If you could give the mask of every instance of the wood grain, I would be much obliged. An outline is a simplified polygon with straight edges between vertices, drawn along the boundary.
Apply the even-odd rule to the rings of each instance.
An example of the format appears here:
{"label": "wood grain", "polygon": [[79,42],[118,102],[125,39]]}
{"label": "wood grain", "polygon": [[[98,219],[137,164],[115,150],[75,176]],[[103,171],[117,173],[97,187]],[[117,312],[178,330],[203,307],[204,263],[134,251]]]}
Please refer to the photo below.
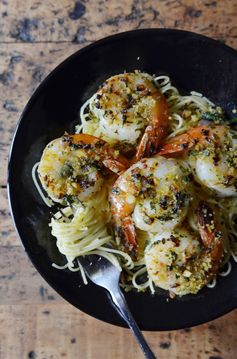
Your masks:
{"label": "wood grain", "polygon": [[62,302],[63,300],[60,296],[56,294],[54,290],[50,288],[48,284],[40,277],[28,258],[22,246],[0,246],[1,253],[0,272],[0,306],[7,305],[13,305],[22,304],[27,305],[32,304],[36,304],[54,301],[58,302]]}
{"label": "wood grain", "polygon": [[[0,306],[0,335],[1,339],[0,350],[0,359],[7,359],[26,358],[53,359],[65,358],[96,359],[143,359],[142,354],[130,332],[126,329],[118,328],[94,319],[82,313],[65,303],[47,303],[43,304],[21,304]],[[155,333],[149,332],[143,333],[156,354],[162,359],[172,358],[179,359],[187,358],[192,359],[236,359],[236,353],[233,349],[236,345],[236,339],[237,319],[232,313],[210,323],[191,329],[172,332]],[[227,326],[227,322],[232,324]]]}
{"label": "wood grain", "polygon": [[[18,44],[2,44],[0,48],[0,74],[0,91],[1,95],[0,100],[0,186],[6,185],[7,179],[7,161],[10,143],[17,123],[19,119],[20,115],[30,96],[39,84],[50,71],[66,57],[81,47],[81,45],[74,45],[70,43],[54,44],[55,43],[25,44],[16,43]],[[32,52],[32,45],[34,49]]]}
{"label": "wood grain", "polygon": [[[14,230],[7,203],[7,157],[11,140],[16,124],[25,105],[33,91],[48,73],[65,58],[78,49],[100,38],[122,31],[140,28],[169,27],[194,31],[217,39],[237,49],[237,0],[119,0],[88,0],[81,1],[67,0],[47,1],[35,0],[0,0],[0,169],[0,359],[56,359],[60,358],[103,359],[123,359],[144,358],[128,330],[112,326],[94,319],[80,312],[67,303],[49,287],[32,266]],[[191,329],[160,333],[144,333],[159,358],[190,359],[237,359],[237,310],[229,314],[210,323]]]}
{"label": "wood grain", "polygon": [[[6,185],[6,174],[8,150],[15,127],[21,113],[32,92],[49,72],[66,57],[81,47],[102,37],[123,31],[139,28],[162,27],[169,27],[195,31],[222,41],[237,49],[237,28],[236,24],[237,8],[237,2],[229,0],[217,2],[213,1],[185,1],[163,0],[159,1],[123,0],[118,4],[115,0],[109,2],[109,7],[106,2],[88,1],[84,4],[80,3],[83,9],[75,16],[75,3],[70,0],[50,1],[41,4],[38,0],[18,1],[9,0],[0,2],[1,25],[0,36],[0,90],[1,94],[0,105],[0,131],[2,135],[0,139],[0,185]],[[30,17],[26,17],[26,10],[30,12]],[[17,7],[17,17],[15,11]]]}
{"label": "wood grain", "polygon": [[19,239],[13,226],[13,222],[10,213],[9,207],[8,205],[7,192],[6,188],[0,188],[0,205],[1,203],[0,212],[0,246],[13,246],[18,244],[19,246]]}

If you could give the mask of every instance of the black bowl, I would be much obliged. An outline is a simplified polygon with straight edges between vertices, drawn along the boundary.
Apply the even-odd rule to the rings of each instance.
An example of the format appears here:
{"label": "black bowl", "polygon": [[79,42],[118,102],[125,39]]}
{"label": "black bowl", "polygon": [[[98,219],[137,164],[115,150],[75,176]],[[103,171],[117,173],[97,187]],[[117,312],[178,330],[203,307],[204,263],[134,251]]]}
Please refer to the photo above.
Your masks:
{"label": "black bowl", "polygon": [[[188,32],[165,29],[151,29],[122,33],[99,41],[77,52],[62,63],[45,79],[30,99],[22,115],[13,140],[9,164],[9,197],[16,227],[24,246],[33,264],[48,283],[67,300],[81,310],[104,321],[124,327],[124,323],[115,312],[105,292],[92,284],[78,286],[82,283],[79,275],[65,270],[57,270],[51,266],[52,260],[58,263],[63,260],[55,248],[55,239],[51,238],[48,226],[49,210],[42,201],[32,181],[31,170],[35,162],[39,161],[43,149],[48,142],[67,131],[73,131],[74,126],[78,121],[78,112],[84,101],[90,97],[104,80],[114,74],[138,69],[152,73],[168,73],[175,85],[184,92],[195,90],[204,94],[215,103],[220,105],[230,114],[237,96],[237,52],[221,43],[203,36]],[[131,292],[125,294],[129,305],[140,327],[145,330],[169,330],[187,327],[203,323],[222,315],[237,307],[237,265],[233,265],[232,272],[225,278],[218,278],[218,283],[214,289],[203,288],[198,294],[168,300],[168,294],[162,291],[159,295]]]}

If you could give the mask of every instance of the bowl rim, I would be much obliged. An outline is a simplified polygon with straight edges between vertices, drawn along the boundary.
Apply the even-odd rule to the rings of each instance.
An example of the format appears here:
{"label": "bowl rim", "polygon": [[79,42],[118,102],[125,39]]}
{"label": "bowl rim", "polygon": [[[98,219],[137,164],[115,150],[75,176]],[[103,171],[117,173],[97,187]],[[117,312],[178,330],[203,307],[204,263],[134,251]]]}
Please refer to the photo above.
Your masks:
{"label": "bowl rim", "polygon": [[[205,40],[210,43],[215,44],[229,52],[233,54],[237,57],[237,51],[231,47],[222,42],[202,34],[190,31],[171,28],[145,28],[143,29],[129,30],[110,35],[99,39],[77,50],[67,57],[51,70],[41,83],[37,87],[30,96],[17,122],[12,138],[8,153],[8,158],[7,163],[8,167],[7,172],[7,194],[11,217],[14,225],[15,230],[20,240],[22,246],[27,254],[29,259],[41,276],[51,288],[50,282],[42,272],[40,268],[33,259],[34,255],[27,250],[22,239],[21,230],[19,224],[18,226],[15,220],[13,198],[11,191],[11,164],[14,152],[14,146],[18,131],[21,126],[26,121],[25,117],[31,109],[38,96],[55,75],[58,72],[63,68],[66,63],[71,61],[79,55],[93,48],[104,44],[113,40],[129,36],[134,34],[154,32],[161,34],[174,33],[182,33],[188,35],[192,35],[201,40]],[[202,320],[201,318],[194,323],[180,326],[181,325],[175,325],[170,329],[150,329],[142,328],[142,330],[149,331],[170,331],[187,328],[191,326],[194,327],[208,322],[218,318],[228,313],[237,308],[237,302],[227,309],[221,310],[217,313],[210,315],[208,320]],[[84,308],[79,310],[99,320],[117,326],[127,328],[126,324],[120,324],[111,318],[111,321],[102,318],[102,316],[92,314]],[[58,288],[52,287],[55,291],[66,300],[62,291]],[[72,303],[66,301],[70,304]]]}

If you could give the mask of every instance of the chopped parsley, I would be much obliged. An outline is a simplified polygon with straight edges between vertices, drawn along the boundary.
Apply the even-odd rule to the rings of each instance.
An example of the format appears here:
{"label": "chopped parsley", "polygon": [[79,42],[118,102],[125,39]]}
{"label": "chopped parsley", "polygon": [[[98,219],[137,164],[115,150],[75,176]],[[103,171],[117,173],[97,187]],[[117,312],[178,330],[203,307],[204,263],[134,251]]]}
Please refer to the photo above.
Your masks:
{"label": "chopped parsley", "polygon": [[223,118],[221,114],[217,112],[206,111],[208,112],[204,112],[201,116],[201,118],[202,120],[211,121],[215,123],[221,123],[223,120]]}

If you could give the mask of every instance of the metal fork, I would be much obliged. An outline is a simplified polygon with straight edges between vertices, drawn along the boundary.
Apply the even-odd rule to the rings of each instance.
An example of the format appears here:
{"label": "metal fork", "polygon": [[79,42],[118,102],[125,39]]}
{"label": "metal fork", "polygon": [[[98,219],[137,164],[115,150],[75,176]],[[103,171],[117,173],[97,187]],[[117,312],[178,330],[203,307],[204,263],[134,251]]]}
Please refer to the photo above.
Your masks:
{"label": "metal fork", "polygon": [[78,261],[82,266],[90,280],[95,283],[95,284],[104,288],[109,292],[116,309],[120,315],[125,321],[129,327],[132,331],[144,354],[145,358],[152,359],[156,359],[154,354],[148,345],[139,328],[129,309],[126,301],[124,296],[121,291],[119,285],[120,271],[109,261],[105,258],[97,255],[87,255],[87,256],[78,258]]}

